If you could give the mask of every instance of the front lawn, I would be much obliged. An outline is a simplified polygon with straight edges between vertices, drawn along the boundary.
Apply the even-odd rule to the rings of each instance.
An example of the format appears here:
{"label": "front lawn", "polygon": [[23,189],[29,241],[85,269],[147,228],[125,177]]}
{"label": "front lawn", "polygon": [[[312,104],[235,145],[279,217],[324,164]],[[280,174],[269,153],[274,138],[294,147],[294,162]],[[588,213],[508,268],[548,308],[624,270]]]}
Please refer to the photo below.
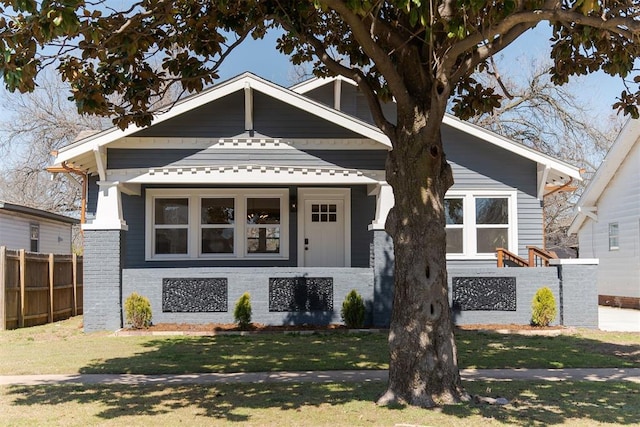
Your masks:
{"label": "front lawn", "polygon": [[179,385],[161,384],[140,386],[124,385],[59,385],[30,387],[22,386],[0,387],[0,411],[3,425],[20,426],[76,426],[99,425],[119,426],[176,425],[192,426],[244,424],[258,426],[443,426],[521,425],[525,426],[568,425],[577,426],[636,425],[640,417],[640,385],[631,383],[582,383],[578,382],[542,383],[517,381],[496,383],[472,382],[464,383],[469,393],[495,397],[506,396],[510,403],[504,406],[471,403],[449,406],[434,410],[425,410],[412,407],[378,407],[373,402],[385,388],[381,382],[324,384],[290,384]]}
{"label": "front lawn", "polygon": [[[0,332],[0,375],[52,373],[129,373],[148,374],[210,372],[292,371],[308,370],[386,369],[388,365],[387,336],[382,333],[271,334],[203,337],[173,336],[162,337],[154,336],[116,337],[109,333],[84,334],[81,329],[82,316],[61,322],[30,328]],[[573,368],[596,367],[640,367],[640,334],[580,331],[575,334],[552,337],[509,335],[458,330],[456,333],[460,368]]]}

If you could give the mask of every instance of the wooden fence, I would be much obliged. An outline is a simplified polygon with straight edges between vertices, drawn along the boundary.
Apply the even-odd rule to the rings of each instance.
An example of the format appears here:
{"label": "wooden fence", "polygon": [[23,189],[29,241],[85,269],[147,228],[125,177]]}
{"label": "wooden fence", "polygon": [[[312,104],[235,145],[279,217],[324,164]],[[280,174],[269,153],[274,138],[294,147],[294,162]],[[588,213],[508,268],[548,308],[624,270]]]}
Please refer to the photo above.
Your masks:
{"label": "wooden fence", "polygon": [[22,250],[9,250],[4,247],[0,247],[0,330],[12,329],[43,324],[68,318],[82,313],[83,289],[83,277],[82,258],[75,255],[43,254],[26,252]]}

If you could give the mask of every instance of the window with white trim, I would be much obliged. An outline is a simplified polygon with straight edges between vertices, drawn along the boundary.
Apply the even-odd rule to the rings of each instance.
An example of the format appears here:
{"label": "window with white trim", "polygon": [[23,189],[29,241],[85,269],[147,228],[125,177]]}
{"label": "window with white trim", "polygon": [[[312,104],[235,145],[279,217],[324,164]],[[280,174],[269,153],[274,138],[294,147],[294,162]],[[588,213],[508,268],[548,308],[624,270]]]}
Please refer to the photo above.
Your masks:
{"label": "window with white trim", "polygon": [[619,224],[616,222],[612,223],[608,223],[608,227],[609,249],[610,251],[619,250]]}
{"label": "window with white trim", "polygon": [[31,224],[30,227],[30,252],[39,252],[39,248],[40,248],[39,242],[40,228],[38,224]]}
{"label": "window with white trim", "polygon": [[288,258],[288,189],[149,189],[146,193],[147,202],[146,219],[147,238],[146,260],[198,259]]}
{"label": "window with white trim", "polygon": [[493,258],[497,248],[504,248],[513,252],[517,252],[517,209],[516,205],[517,195],[516,191],[502,192],[474,192],[452,191],[445,196],[445,212],[447,244],[446,248],[448,259],[466,259],[470,258],[487,259]]}

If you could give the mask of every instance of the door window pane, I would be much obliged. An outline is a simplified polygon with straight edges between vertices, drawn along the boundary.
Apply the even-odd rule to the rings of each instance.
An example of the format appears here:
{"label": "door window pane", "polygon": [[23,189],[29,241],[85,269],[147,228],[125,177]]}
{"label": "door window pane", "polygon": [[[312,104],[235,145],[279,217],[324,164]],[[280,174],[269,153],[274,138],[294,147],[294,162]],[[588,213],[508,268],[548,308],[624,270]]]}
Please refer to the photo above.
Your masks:
{"label": "door window pane", "polygon": [[476,198],[476,224],[508,224],[508,199],[504,198]]}

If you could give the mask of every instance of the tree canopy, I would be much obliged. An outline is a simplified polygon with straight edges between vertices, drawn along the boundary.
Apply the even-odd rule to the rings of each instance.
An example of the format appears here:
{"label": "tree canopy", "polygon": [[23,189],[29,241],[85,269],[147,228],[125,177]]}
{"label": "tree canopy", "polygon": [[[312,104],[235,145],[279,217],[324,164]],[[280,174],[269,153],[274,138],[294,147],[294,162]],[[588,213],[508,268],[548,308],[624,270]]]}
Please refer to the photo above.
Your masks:
{"label": "tree canopy", "polygon": [[[342,74],[351,77],[380,97],[394,96],[399,100],[427,81],[454,97],[454,112],[464,118],[498,107],[501,96],[471,77],[473,70],[494,71],[489,59],[527,30],[544,20],[553,24],[551,77],[556,84],[566,83],[571,75],[586,74],[600,69],[609,74],[632,79],[630,87],[621,93],[616,108],[637,117],[640,100],[639,79],[631,75],[639,51],[638,34],[640,26],[638,1],[629,0],[599,2],[595,0],[547,1],[540,0],[487,2],[475,0],[439,1],[403,0],[399,1],[319,0],[313,2],[248,0],[240,1],[145,0],[134,2],[125,10],[114,10],[108,1],[87,2],[80,0],[45,1],[27,0],[4,0],[0,12],[0,66],[5,84],[10,90],[31,91],[35,86],[34,78],[42,67],[54,63],[73,88],[73,98],[81,112],[113,116],[122,128],[132,122],[141,125],[151,123],[154,104],[170,84],[178,83],[187,92],[196,92],[215,81],[217,68],[231,50],[248,37],[261,38],[268,29],[276,27],[285,30],[277,48],[290,55],[294,63],[316,61],[315,74]],[[403,78],[409,72],[414,78]]]}

